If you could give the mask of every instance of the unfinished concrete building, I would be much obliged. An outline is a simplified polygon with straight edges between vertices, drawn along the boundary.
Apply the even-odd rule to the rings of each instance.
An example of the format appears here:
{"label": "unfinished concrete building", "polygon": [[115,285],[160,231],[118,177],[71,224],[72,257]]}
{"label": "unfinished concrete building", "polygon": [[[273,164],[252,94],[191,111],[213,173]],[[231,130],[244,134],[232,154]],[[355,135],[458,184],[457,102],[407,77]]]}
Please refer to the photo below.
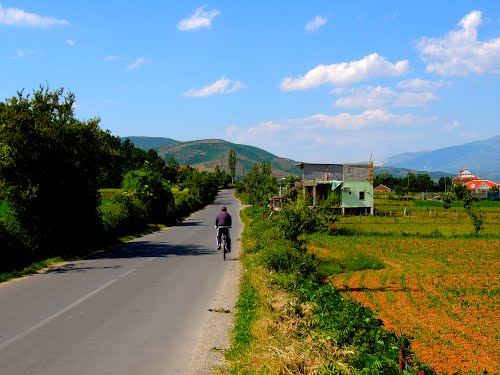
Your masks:
{"label": "unfinished concrete building", "polygon": [[330,193],[340,188],[341,198],[341,210],[343,215],[348,214],[368,214],[373,215],[373,188],[374,172],[373,163],[365,164],[332,164],[310,163],[301,163],[296,166],[302,170],[302,180],[299,184],[298,188],[302,188],[303,197],[312,197],[312,206],[316,206],[319,201],[327,199]]}

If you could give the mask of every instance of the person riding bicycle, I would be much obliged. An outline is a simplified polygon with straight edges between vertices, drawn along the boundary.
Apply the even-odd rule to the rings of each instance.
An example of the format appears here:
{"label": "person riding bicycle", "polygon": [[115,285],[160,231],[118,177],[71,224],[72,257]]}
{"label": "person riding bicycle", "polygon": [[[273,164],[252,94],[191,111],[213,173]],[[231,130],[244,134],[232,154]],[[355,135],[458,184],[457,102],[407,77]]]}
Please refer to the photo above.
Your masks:
{"label": "person riding bicycle", "polygon": [[222,233],[225,233],[227,238],[228,251],[229,253],[231,248],[230,246],[231,242],[229,233],[229,229],[232,225],[232,220],[231,215],[227,211],[227,207],[223,206],[220,212],[216,217],[215,222],[215,226],[217,230],[217,249],[220,250],[221,248],[221,239]]}

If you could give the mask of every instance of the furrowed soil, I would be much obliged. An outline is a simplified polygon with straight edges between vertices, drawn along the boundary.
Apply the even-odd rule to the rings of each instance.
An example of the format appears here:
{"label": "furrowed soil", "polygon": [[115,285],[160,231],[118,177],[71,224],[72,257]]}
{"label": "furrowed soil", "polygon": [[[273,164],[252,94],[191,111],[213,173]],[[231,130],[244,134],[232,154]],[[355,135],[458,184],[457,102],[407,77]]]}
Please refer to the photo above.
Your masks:
{"label": "furrowed soil", "polygon": [[429,363],[439,374],[461,374],[478,373],[500,374],[500,240],[490,240],[486,239],[406,238],[360,236],[356,237],[330,237],[328,242],[312,240],[311,250],[324,259],[337,259],[350,252],[374,255],[386,264],[383,270],[365,270],[333,275],[329,280],[348,296],[373,309],[388,329],[413,337],[412,349],[421,361]]}

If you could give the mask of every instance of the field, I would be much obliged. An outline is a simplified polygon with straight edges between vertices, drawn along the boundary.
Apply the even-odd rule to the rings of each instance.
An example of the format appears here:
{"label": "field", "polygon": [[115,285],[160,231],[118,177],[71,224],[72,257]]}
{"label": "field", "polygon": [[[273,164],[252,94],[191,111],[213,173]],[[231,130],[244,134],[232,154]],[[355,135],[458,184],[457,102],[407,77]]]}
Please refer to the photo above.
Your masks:
{"label": "field", "polygon": [[311,237],[310,249],[323,259],[345,263],[348,258],[370,256],[382,261],[386,266],[380,270],[347,271],[340,269],[327,279],[350,297],[373,309],[388,328],[398,333],[404,333],[414,338],[412,348],[419,359],[432,365],[438,374],[467,373],[500,373],[500,257],[500,209],[497,202],[487,202],[481,209],[486,215],[485,228],[476,236],[469,219],[458,207],[445,212],[440,206],[419,206],[411,202],[413,212],[406,211],[409,216],[403,216],[400,209],[395,216],[341,218],[336,229],[351,235],[337,236],[315,235]]}

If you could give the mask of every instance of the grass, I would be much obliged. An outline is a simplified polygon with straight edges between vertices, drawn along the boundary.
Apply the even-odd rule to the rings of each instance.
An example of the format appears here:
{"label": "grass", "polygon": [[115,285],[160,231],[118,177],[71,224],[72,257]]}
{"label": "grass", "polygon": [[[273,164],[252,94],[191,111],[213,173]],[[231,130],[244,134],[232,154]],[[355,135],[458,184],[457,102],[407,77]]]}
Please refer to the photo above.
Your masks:
{"label": "grass", "polygon": [[253,286],[249,275],[247,273],[241,282],[240,295],[236,307],[238,312],[236,314],[234,330],[233,341],[231,349],[227,354],[228,358],[239,358],[251,343],[253,338],[252,335],[251,330],[253,323],[257,318],[258,294],[256,290]]}
{"label": "grass", "polygon": [[27,267],[19,271],[14,270],[13,272],[0,273],[0,283],[8,280],[25,276],[35,273],[50,266],[64,261],[64,259],[60,257],[56,257],[33,263]]}
{"label": "grass", "polygon": [[120,194],[121,194],[122,190],[121,189],[107,188],[105,189],[101,189],[99,190],[101,195],[101,206],[105,206],[111,203],[113,198]]}

